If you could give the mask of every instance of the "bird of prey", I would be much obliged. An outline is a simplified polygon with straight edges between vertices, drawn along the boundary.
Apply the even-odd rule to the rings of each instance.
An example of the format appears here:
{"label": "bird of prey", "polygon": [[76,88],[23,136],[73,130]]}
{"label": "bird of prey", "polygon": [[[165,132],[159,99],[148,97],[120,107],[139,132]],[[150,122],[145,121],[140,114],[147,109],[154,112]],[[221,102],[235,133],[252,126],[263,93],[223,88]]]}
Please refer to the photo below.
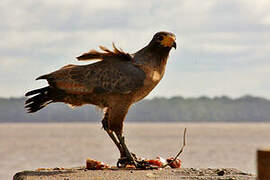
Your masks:
{"label": "bird of prey", "polygon": [[41,109],[50,103],[61,102],[74,106],[80,106],[86,104],[92,104],[104,110],[104,116],[102,123],[104,129],[116,145],[120,152],[120,158],[117,165],[122,166],[128,164],[132,164],[138,167],[139,165],[134,154],[130,152],[125,143],[123,132],[123,123],[130,107],[133,103],[137,102],[147,96],[160,81],[164,74],[169,53],[172,47],[176,49],[176,39],[173,33],[161,31],[155,34],[149,44],[140,50],[133,54],[126,53],[121,50],[116,48],[114,44],[112,51],[100,45],[101,52],[92,50],[76,58],[80,61],[99,60],[97,62],[86,65],[74,65],[70,64],[65,66],[54,72],[38,77],[37,80],[46,79],[49,86],[27,92],[25,96],[33,96],[25,101],[25,107],[29,113],[33,113]]}

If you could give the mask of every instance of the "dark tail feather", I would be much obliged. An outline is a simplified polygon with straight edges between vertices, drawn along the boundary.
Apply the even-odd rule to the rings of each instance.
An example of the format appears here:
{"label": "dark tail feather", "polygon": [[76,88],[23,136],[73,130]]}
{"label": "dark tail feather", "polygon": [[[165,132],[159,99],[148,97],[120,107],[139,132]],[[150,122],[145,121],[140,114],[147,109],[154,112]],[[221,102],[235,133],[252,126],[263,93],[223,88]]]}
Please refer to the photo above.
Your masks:
{"label": "dark tail feather", "polygon": [[[49,77],[47,75],[43,75],[35,79],[38,80],[43,79],[47,79]],[[45,86],[45,88],[46,88],[46,87]]]}
{"label": "dark tail feather", "polygon": [[29,96],[40,93],[46,93],[44,92],[49,91],[50,87],[48,86],[43,88],[42,88],[30,91],[25,94],[25,96]]}
{"label": "dark tail feather", "polygon": [[29,92],[27,92],[25,96],[27,96],[36,95],[26,100],[25,105],[26,110],[27,108],[28,113],[33,113],[41,109],[50,103],[51,103],[55,100],[52,99],[54,98],[53,94],[54,88],[53,88],[49,86],[43,88],[34,90]]}

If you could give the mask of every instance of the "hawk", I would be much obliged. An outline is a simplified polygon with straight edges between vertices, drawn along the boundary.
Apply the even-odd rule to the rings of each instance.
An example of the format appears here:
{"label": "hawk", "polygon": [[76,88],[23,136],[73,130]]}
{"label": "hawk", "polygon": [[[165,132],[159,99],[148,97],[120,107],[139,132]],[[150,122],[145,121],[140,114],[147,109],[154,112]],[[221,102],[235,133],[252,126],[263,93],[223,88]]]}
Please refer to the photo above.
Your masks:
{"label": "hawk", "polygon": [[164,74],[166,65],[170,50],[176,47],[176,39],[173,33],[163,31],[155,34],[149,44],[134,54],[130,54],[118,49],[113,45],[113,50],[110,50],[100,45],[101,52],[92,50],[76,58],[80,61],[99,60],[97,62],[86,65],[76,65],[70,64],[63,67],[58,70],[48,74],[40,76],[35,80],[46,79],[49,86],[27,92],[25,96],[33,96],[26,100],[25,107],[29,113],[33,113],[43,108],[50,103],[62,102],[74,106],[81,106],[85,104],[91,104],[103,109],[104,113],[102,124],[104,129],[120,151],[120,158],[118,161],[118,165],[134,164],[137,168],[139,165],[134,154],[130,152],[125,143],[123,132],[123,123],[130,107],[134,103],[139,101],[149,94],[160,81]]}

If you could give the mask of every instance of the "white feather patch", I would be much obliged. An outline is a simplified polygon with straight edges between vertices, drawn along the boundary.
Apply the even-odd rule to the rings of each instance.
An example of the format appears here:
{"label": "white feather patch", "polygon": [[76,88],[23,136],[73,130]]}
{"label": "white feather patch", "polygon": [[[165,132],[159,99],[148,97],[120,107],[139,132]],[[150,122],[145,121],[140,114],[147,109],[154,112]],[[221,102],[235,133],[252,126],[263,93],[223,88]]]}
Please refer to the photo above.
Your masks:
{"label": "white feather patch", "polygon": [[152,80],[155,81],[156,81],[160,80],[160,76],[161,77],[159,72],[155,71],[154,71],[152,76]]}
{"label": "white feather patch", "polygon": [[68,104],[68,106],[72,109],[73,109],[77,106],[70,104]]}

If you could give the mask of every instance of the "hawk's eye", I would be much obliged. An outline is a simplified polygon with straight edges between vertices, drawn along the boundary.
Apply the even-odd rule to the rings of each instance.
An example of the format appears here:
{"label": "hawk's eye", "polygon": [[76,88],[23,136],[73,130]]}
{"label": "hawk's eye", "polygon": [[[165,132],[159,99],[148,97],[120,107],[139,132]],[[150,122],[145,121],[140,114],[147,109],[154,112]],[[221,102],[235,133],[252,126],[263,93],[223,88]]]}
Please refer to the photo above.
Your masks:
{"label": "hawk's eye", "polygon": [[163,40],[163,36],[161,35],[156,38],[160,41],[162,41]]}

